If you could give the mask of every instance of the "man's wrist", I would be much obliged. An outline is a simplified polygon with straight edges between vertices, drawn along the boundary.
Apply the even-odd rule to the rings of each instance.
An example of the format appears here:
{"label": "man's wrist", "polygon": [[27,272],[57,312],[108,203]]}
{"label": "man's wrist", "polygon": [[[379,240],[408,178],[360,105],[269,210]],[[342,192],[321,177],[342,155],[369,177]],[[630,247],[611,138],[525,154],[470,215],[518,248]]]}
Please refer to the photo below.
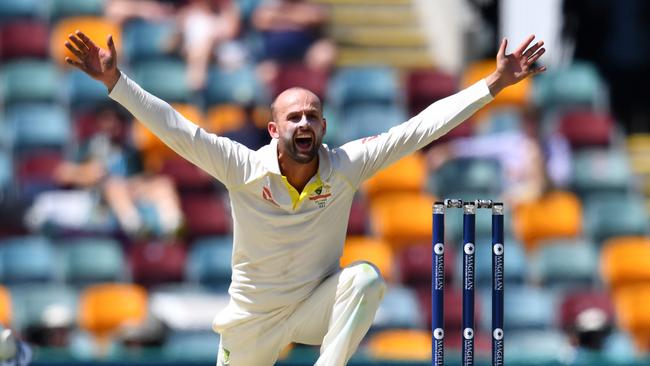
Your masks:
{"label": "man's wrist", "polygon": [[107,88],[109,93],[113,90],[114,86],[116,85],[120,78],[121,74],[120,70],[117,67],[113,72],[108,75],[107,76],[103,82]]}
{"label": "man's wrist", "polygon": [[491,95],[494,97],[498,96],[497,95],[505,86],[502,81],[501,73],[495,70],[492,74],[488,75],[485,79],[489,90]]}

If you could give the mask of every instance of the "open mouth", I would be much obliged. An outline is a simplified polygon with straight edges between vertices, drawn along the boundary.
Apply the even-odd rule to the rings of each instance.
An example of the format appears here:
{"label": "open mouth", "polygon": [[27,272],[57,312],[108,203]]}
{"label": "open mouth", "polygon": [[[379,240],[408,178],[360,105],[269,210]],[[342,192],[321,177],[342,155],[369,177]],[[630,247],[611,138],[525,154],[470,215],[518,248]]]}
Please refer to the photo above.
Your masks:
{"label": "open mouth", "polygon": [[297,147],[301,150],[310,150],[313,144],[313,137],[309,136],[303,136],[299,137],[295,137],[295,143]]}

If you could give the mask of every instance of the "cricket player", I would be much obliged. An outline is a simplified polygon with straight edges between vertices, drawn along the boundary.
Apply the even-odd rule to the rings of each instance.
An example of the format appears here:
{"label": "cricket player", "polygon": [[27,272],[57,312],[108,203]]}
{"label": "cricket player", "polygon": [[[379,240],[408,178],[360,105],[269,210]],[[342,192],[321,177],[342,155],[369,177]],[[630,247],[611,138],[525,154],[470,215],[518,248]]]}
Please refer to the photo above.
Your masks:
{"label": "cricket player", "polygon": [[212,327],[221,335],[217,362],[218,366],[261,366],[274,364],[281,350],[292,342],[321,346],[317,366],[345,366],[370,327],[385,290],[385,285],[376,267],[364,261],[341,269],[339,265],[353,196],[364,180],[403,157],[423,147],[458,125],[487,103],[504,88],[546,69],[532,65],[544,53],[543,42],[538,42],[529,47],[535,36],[530,36],[512,54],[506,54],[507,40],[503,40],[498,51],[496,70],[484,79],[454,95],[434,103],[418,115],[386,132],[332,148],[322,143],[327,127],[319,98],[310,91],[300,88],[291,88],[278,95],[271,107],[273,120],[267,123],[272,142],[256,151],[228,139],[208,132],[189,121],[163,101],[148,93],[118,69],[116,49],[112,37],[108,37],[106,49],[100,47],[78,30],[65,45],[75,56],[65,60],[107,86],[110,97],[120,103],[177,153],[209,173],[227,187],[232,207],[234,242],[229,305],[215,317]]}

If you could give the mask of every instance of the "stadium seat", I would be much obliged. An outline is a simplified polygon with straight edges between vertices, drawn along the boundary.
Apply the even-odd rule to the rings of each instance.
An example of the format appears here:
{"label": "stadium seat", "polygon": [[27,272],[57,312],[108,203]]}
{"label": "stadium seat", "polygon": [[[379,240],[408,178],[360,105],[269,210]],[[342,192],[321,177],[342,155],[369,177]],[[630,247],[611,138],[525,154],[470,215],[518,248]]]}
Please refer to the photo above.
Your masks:
{"label": "stadium seat", "polygon": [[498,160],[489,158],[455,158],[446,162],[438,169],[430,174],[429,183],[431,189],[437,196],[445,198],[464,198],[453,196],[459,192],[471,192],[474,200],[478,197],[485,198],[499,193],[502,186],[502,168]]}
{"label": "stadium seat", "polygon": [[[4,103],[9,105],[21,102],[54,102],[60,100],[61,91],[60,93],[61,86],[60,77],[55,65],[48,61],[32,60],[11,61],[4,65],[1,72],[2,78],[2,92]],[[37,80],[40,82],[33,82]]]}
{"label": "stadium seat", "polygon": [[208,72],[208,79],[205,92],[205,101],[208,106],[219,104],[235,104],[243,106],[259,104],[265,104],[268,99],[268,95],[262,84],[258,79],[253,68],[249,66],[243,66],[237,69],[229,70],[213,68]]}
{"label": "stadium seat", "polygon": [[8,23],[0,25],[0,60],[7,60],[31,58],[43,59],[47,57],[48,51],[49,30],[46,24],[38,20],[24,20],[18,21],[14,20]]}
{"label": "stadium seat", "polygon": [[18,236],[0,240],[0,246],[2,247],[3,275],[3,284],[19,284],[52,281],[56,279],[57,275],[57,263],[51,259],[56,257],[56,252],[49,239],[39,236]]}
{"label": "stadium seat", "polygon": [[385,193],[400,193],[413,192],[415,193],[423,191],[425,184],[427,174],[426,164],[424,156],[420,154],[410,154],[375,175],[365,182],[363,188],[365,192],[370,200]]}
{"label": "stadium seat", "polygon": [[154,285],[169,282],[183,282],[186,262],[186,249],[182,243],[176,242],[158,242],[150,241],[141,243],[133,244],[129,250],[129,262],[133,281],[148,287]]}
{"label": "stadium seat", "polygon": [[103,15],[105,0],[49,0],[49,7],[47,11],[50,22],[54,23],[62,18],[77,16],[99,16]]}
{"label": "stadium seat", "polygon": [[430,241],[431,235],[431,211],[434,200],[432,196],[425,194],[403,193],[389,194],[380,197],[371,202],[370,211],[370,217],[372,229],[380,238],[388,241],[393,249],[397,250],[401,247],[407,246],[413,243]]}
{"label": "stadium seat", "polygon": [[50,151],[35,151],[26,156],[20,157],[16,163],[16,184],[20,197],[29,203],[38,193],[59,188],[53,179],[53,173],[56,168],[63,160],[60,153],[54,153]]}
{"label": "stadium seat", "polygon": [[4,286],[0,285],[0,325],[4,327],[9,327],[12,322],[12,301],[10,292]]}
{"label": "stadium seat", "polygon": [[23,19],[29,19],[38,18],[43,16],[45,2],[41,0],[4,0],[0,2],[0,23],[8,20]]}
{"label": "stadium seat", "polygon": [[567,293],[562,300],[559,309],[559,324],[560,328],[568,332],[575,326],[576,317],[583,311],[593,308],[601,310],[607,316],[608,320],[613,322],[615,315],[611,295],[603,290],[575,290]]}
{"label": "stadium seat", "polygon": [[207,191],[216,186],[216,180],[206,172],[202,170],[192,163],[179,156],[173,156],[163,161],[159,173],[170,177],[173,181],[177,189],[182,192],[197,191]]}
{"label": "stadium seat", "polygon": [[341,128],[338,129],[337,134],[334,138],[343,143],[363,138],[380,134],[401,123],[406,121],[407,117],[404,110],[399,106],[391,104],[359,104],[348,108],[342,113],[341,124]]}
{"label": "stadium seat", "polygon": [[[423,286],[430,288],[432,279],[432,244],[429,241],[421,243],[414,244],[403,248],[397,255],[397,263],[400,280],[404,285],[416,287]],[[452,263],[455,263],[456,252],[454,246],[446,245],[444,254],[445,266],[444,270],[445,283],[452,283],[458,270]]]}
{"label": "stadium seat", "polygon": [[68,35],[73,33],[77,30],[81,30],[95,43],[99,46],[106,48],[107,36],[112,35],[118,55],[121,54],[122,37],[120,27],[101,17],[93,16],[75,16],[64,18],[57,22],[52,29],[50,41],[50,50],[52,59],[62,66],[68,65],[65,61],[65,57],[74,57],[70,51],[64,45],[68,39]]}
{"label": "stadium seat", "polygon": [[81,71],[75,69],[67,73],[66,77],[66,81],[69,104],[73,111],[86,110],[94,109],[98,104],[109,102],[108,91],[105,85],[100,82],[93,79]]}
{"label": "stadium seat", "polygon": [[173,36],[174,28],[174,24],[169,21],[159,21],[153,22],[141,19],[135,19],[127,22],[123,27],[124,54],[131,64],[148,60],[157,59],[168,57],[167,45]]}
{"label": "stadium seat", "polygon": [[605,99],[605,86],[594,64],[580,62],[576,62],[564,68],[550,70],[534,79],[532,98],[534,103],[545,110],[550,111],[558,109],[566,109],[590,107],[591,108],[602,106]]}
{"label": "stadium seat", "polygon": [[615,122],[612,116],[604,112],[589,110],[578,110],[569,111],[562,114],[558,122],[558,132],[565,137],[573,149],[600,147],[606,147],[611,145],[615,135]]}
{"label": "stadium seat", "polygon": [[650,239],[643,237],[627,236],[629,237],[618,237],[607,240],[602,248],[600,262],[600,269],[603,282],[611,288],[615,290],[624,286],[641,283],[648,283],[650,280]]}
{"label": "stadium seat", "polygon": [[63,106],[56,104],[34,104],[30,103],[26,104],[22,104],[10,106],[5,112],[7,131],[13,148],[15,152],[20,153],[28,150],[32,151],[35,149],[52,149],[60,151],[70,142],[71,134],[70,119],[67,110]]}
{"label": "stadium seat", "polygon": [[[543,329],[547,330],[551,328],[555,325],[555,317],[558,300],[555,294],[550,290],[523,285],[524,286],[508,286],[504,300],[504,306],[506,310],[504,313],[504,322],[510,331],[523,330],[538,330]],[[481,292],[484,312],[483,323],[483,329],[489,329],[491,322],[491,313],[489,310],[491,306],[491,292],[489,288]]]}
{"label": "stadium seat", "polygon": [[[165,160],[177,157],[179,155],[166,145],[157,137],[143,124],[137,120],[132,123],[132,133],[135,146],[143,154],[143,161],[145,170],[151,172],[156,173],[161,170]],[[201,127],[203,124],[203,116],[200,110],[194,104],[174,103],[171,106],[187,119]]]}
{"label": "stadium seat", "polygon": [[105,282],[122,281],[126,279],[126,265],[121,248],[120,243],[113,239],[100,237],[88,237],[84,238],[69,239],[60,245],[63,252],[65,280],[70,283],[78,285],[85,285],[100,282]]}
{"label": "stadium seat", "polygon": [[247,122],[248,117],[245,110],[242,106],[235,104],[219,104],[221,105],[216,105],[210,108],[207,113],[206,129],[211,132],[220,135],[241,129]]}
{"label": "stadium seat", "polygon": [[347,234],[350,235],[366,235],[368,232],[368,204],[365,198],[360,196],[356,196],[353,200],[350,212],[348,223]]}
{"label": "stadium seat", "polygon": [[389,285],[382,300],[373,320],[372,329],[377,330],[396,328],[418,329],[425,327],[424,318],[419,308],[418,298],[415,290],[407,287]]}
{"label": "stadium seat", "polygon": [[414,116],[436,101],[454,94],[458,89],[458,81],[456,77],[441,70],[431,69],[417,69],[409,72],[406,78],[406,90],[409,114]]}
{"label": "stadium seat", "polygon": [[644,235],[648,234],[648,215],[644,201],[640,195],[618,194],[594,194],[589,196],[584,202],[584,218],[585,234],[597,244],[601,244],[606,240],[613,237],[620,236]]}
{"label": "stadium seat", "polygon": [[220,335],[211,330],[206,330],[202,331],[182,331],[171,332],[168,336],[163,346],[162,354],[166,360],[173,360],[179,362],[198,362],[202,361],[207,362],[212,362],[217,359],[218,346],[220,342]]}
{"label": "stadium seat", "polygon": [[595,244],[590,242],[577,239],[579,240],[557,240],[550,242],[544,242],[534,256],[531,266],[533,270],[533,275],[540,283],[548,288],[559,288],[567,290],[579,288],[588,288],[595,285],[597,277],[599,258],[599,254]]}
{"label": "stadium seat", "polygon": [[628,332],[633,336],[637,349],[642,352],[647,352],[650,348],[650,317],[650,312],[647,311],[647,305],[650,301],[650,286],[647,282],[634,285],[624,286],[617,289],[614,293],[614,302],[616,313],[616,317],[619,327]]}
{"label": "stadium seat", "polygon": [[187,80],[186,66],[181,60],[165,59],[155,60],[143,61],[133,65],[133,79],[144,89],[150,93],[163,100],[170,103],[186,103],[190,101],[191,94]]}
{"label": "stadium seat", "polygon": [[186,222],[187,233],[190,237],[194,237],[210,235],[223,235],[231,232],[231,223],[230,216],[226,209],[224,202],[220,197],[214,194],[202,194],[195,193],[191,194],[186,194],[181,196],[181,204]]}
{"label": "stadium seat", "polygon": [[327,73],[322,70],[316,70],[308,68],[305,64],[283,64],[279,66],[278,74],[272,86],[272,90],[273,96],[276,96],[283,91],[292,87],[301,87],[309,90],[316,94],[321,100],[325,99],[329,76]]}
{"label": "stadium seat", "polygon": [[386,282],[392,282],[395,276],[393,252],[388,244],[380,239],[370,238],[372,237],[353,236],[346,239],[340,261],[341,267],[346,267],[355,262],[362,261],[367,261],[376,266]]}
{"label": "stadium seat", "polygon": [[381,360],[397,360],[420,361],[426,361],[431,359],[431,337],[430,332],[424,330],[410,329],[406,330],[400,329],[390,329],[373,334],[369,339],[367,345],[368,354],[374,359]]}
{"label": "stadium seat", "polygon": [[632,174],[626,152],[622,150],[588,149],[576,152],[573,157],[572,162],[572,175],[570,178],[570,184],[571,190],[577,193],[583,198],[590,194],[601,193],[626,193],[631,191]]}
{"label": "stadium seat", "polygon": [[574,194],[564,191],[553,191],[546,194],[537,200],[529,203],[523,203],[515,208],[513,214],[513,229],[516,236],[524,245],[528,253],[536,250],[539,245],[539,241],[544,240],[558,238],[574,238],[582,233],[582,209],[580,201]]}
{"label": "stadium seat", "polygon": [[383,67],[352,67],[339,69],[335,74],[330,81],[328,93],[328,99],[333,106],[347,113],[350,106],[356,106],[364,104],[368,105],[394,105],[398,100],[398,87],[397,76],[394,69]]}
{"label": "stadium seat", "polygon": [[230,284],[232,272],[231,265],[233,245],[231,236],[217,236],[215,237],[206,237],[198,239],[193,242],[188,254],[185,275],[187,280],[196,283],[212,288],[226,290]]}
{"label": "stadium seat", "polygon": [[42,284],[23,285],[12,288],[12,299],[14,306],[14,326],[23,331],[28,327],[73,327],[76,321],[75,316],[77,312],[78,292],[72,288],[58,283],[48,283]]}
{"label": "stadium seat", "polygon": [[105,337],[118,330],[122,325],[142,323],[148,315],[148,295],[145,289],[137,285],[131,284],[124,284],[106,283],[94,285],[84,288],[80,295],[78,321],[80,328],[90,332],[98,337]]}
{"label": "stadium seat", "polygon": [[560,331],[550,329],[546,330],[530,330],[505,333],[505,359],[508,364],[525,365],[549,365],[558,366],[571,356],[572,347],[566,335]]}
{"label": "stadium seat", "polygon": [[14,179],[13,160],[6,152],[0,149],[0,197],[4,197],[8,190]]}
{"label": "stadium seat", "polygon": [[[529,263],[521,243],[513,239],[506,237],[504,241],[505,250],[504,255],[504,260],[507,265],[504,272],[504,279],[506,286],[513,285],[519,285],[524,283],[528,280]],[[478,287],[482,287],[489,288],[492,283],[492,244],[490,236],[481,236],[477,241],[475,256],[475,279]],[[455,264],[459,272],[459,276],[462,275],[461,269],[463,264],[463,259],[462,252],[459,252]]]}

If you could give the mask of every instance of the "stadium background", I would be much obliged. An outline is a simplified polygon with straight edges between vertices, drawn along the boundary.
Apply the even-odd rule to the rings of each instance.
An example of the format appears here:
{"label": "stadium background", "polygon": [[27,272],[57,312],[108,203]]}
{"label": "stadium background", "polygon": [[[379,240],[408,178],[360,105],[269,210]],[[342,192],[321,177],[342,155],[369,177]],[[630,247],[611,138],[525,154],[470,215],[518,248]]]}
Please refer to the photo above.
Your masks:
{"label": "stadium background", "polygon": [[[546,41],[548,73],[506,90],[487,108],[425,152],[404,159],[363,186],[353,206],[343,264],[363,258],[378,264],[390,287],[373,325],[352,365],[427,364],[430,353],[430,257],[431,205],[435,198],[494,198],[507,202],[506,279],[506,359],[509,364],[568,364],[611,365],[644,364],[650,343],[650,241],[648,234],[650,143],[645,65],[650,61],[648,6],[642,1],[549,1],[539,5],[523,1],[309,0],[327,10],[321,30],[279,32],[256,30],[254,15],[262,0],[207,1],[222,16],[236,7],[236,31],[212,49],[204,84],[188,81],[186,50],[192,31],[179,15],[203,1],[161,1],[142,11],[129,6],[152,2],[109,0],[1,0],[0,5],[0,283],[0,322],[33,347],[36,364],[214,364],[219,335],[210,332],[210,321],[227,300],[231,239],[227,197],[222,186],[170,152],[106,97],[106,88],[63,64],[65,35],[79,28],[103,46],[108,33],[115,37],[122,69],[152,93],[169,102],[202,127],[253,146],[265,143],[269,101],[280,90],[293,85],[307,86],[323,98],[328,126],[327,143],[334,145],[380,132],[491,72],[499,36],[508,35],[511,48],[529,32]],[[145,195],[135,197],[140,225],[133,228],[120,223],[106,201],[108,176],[168,187],[183,218],[178,226]],[[455,254],[460,237],[460,216],[451,213],[446,224],[449,249],[446,326],[449,359],[457,364],[460,344],[460,256]],[[74,179],[94,170],[74,170],[73,178],[62,178],[64,162],[85,162],[91,141],[103,141],[120,153],[100,179],[84,184]],[[479,334],[477,344],[480,365],[489,354],[489,256],[479,240],[477,258]],[[286,351],[283,365],[309,365],[316,359],[317,348],[295,345]],[[326,46],[315,60],[304,54],[310,45],[324,38]],[[477,222],[478,234],[488,244],[489,222],[486,215]],[[171,47],[174,34],[187,44]]]}

